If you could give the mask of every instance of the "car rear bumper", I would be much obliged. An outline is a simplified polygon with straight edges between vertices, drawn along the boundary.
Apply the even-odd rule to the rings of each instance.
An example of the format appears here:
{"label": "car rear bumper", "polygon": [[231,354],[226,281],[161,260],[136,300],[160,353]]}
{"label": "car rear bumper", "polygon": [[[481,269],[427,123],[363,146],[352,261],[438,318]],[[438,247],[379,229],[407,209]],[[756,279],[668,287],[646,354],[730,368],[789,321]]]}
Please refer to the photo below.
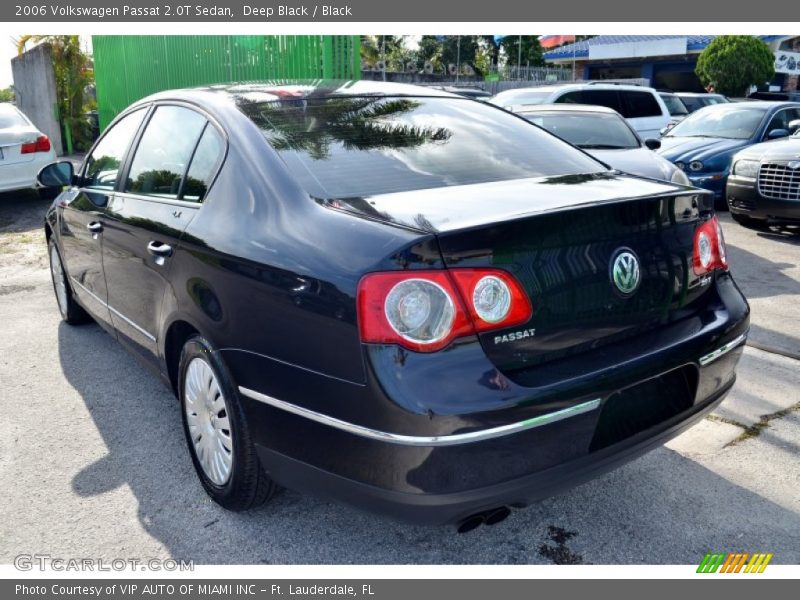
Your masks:
{"label": "car rear bumper", "polygon": [[55,153],[51,152],[47,153],[38,153],[25,156],[34,156],[31,160],[7,164],[3,164],[0,160],[0,192],[4,192],[25,189],[32,189],[37,187],[37,175],[42,168],[55,160]]}
{"label": "car rear bumper", "polygon": [[723,389],[685,413],[677,415],[671,420],[610,447],[543,470],[491,485],[471,488],[451,493],[414,493],[376,486],[342,476],[287,456],[262,445],[257,446],[258,454],[263,466],[274,479],[290,489],[328,496],[369,511],[414,523],[437,525],[456,523],[470,516],[502,506],[521,507],[546,498],[586,482],[637,458],[680,434],[700,420],[721,403],[736,380],[733,376]]}
{"label": "car rear bumper", "polygon": [[754,219],[759,219],[779,223],[800,223],[800,200],[781,200],[765,198],[757,190],[755,181],[733,176],[729,178],[726,190],[726,197],[730,211],[736,214],[741,214]]}
{"label": "car rear bumper", "polygon": [[[735,367],[742,353],[749,320],[749,308],[729,274],[715,278],[716,300],[699,314],[629,342],[594,351],[594,358],[581,357],[582,368],[532,368],[550,373],[530,379],[527,386],[494,370],[477,344],[468,344],[431,356],[401,355],[394,349],[374,347],[365,355],[369,377],[364,384],[347,383],[289,367],[231,351],[222,351],[238,385],[262,464],[276,481],[290,488],[331,496],[369,510],[411,521],[434,524],[458,521],[470,515],[502,505],[524,505],[580,483],[639,456],[689,427],[721,401],[735,381]],[[572,372],[568,381],[552,379],[560,372]],[[267,391],[264,381],[280,386]]]}

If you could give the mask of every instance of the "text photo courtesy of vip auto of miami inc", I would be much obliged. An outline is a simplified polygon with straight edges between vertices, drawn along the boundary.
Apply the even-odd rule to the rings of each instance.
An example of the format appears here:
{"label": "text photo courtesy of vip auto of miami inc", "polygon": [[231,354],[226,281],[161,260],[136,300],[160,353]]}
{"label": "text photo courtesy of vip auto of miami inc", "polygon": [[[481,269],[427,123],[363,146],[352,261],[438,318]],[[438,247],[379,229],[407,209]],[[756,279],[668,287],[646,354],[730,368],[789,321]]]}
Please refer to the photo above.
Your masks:
{"label": "text photo courtesy of vip auto of miami inc", "polygon": [[11,25],[0,75],[0,386],[5,432],[0,438],[0,559],[12,577],[68,570],[180,575],[203,565],[678,565],[686,578],[763,579],[800,560],[800,90],[800,35],[543,35],[311,35],[259,34],[175,35],[135,28],[136,35],[108,34],[95,23],[80,35],[38,34]]}

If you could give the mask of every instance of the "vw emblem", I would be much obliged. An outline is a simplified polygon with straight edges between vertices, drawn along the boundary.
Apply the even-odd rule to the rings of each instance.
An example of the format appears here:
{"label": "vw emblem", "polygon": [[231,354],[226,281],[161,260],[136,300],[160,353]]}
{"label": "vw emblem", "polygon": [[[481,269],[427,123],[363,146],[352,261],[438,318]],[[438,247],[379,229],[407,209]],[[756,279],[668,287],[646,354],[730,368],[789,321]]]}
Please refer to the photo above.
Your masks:
{"label": "vw emblem", "polygon": [[792,161],[787,164],[787,168],[794,170],[800,168],[800,161]]}
{"label": "vw emblem", "polygon": [[634,251],[629,248],[623,247],[616,250],[610,262],[610,277],[613,284],[619,294],[626,297],[632,295],[638,288],[641,282],[641,276],[640,263],[638,258]]}

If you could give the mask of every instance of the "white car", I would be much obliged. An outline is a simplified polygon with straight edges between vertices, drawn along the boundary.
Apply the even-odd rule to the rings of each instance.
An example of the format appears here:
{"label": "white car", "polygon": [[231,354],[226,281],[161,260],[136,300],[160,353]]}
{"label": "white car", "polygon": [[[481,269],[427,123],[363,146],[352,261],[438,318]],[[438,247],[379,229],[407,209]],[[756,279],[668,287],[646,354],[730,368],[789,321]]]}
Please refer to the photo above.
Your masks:
{"label": "white car", "polygon": [[614,169],[640,176],[671,181],[683,185],[692,185],[683,171],[674,164],[654,152],[661,144],[660,140],[652,138],[642,140],[627,121],[615,111],[606,107],[594,105],[559,104],[514,107],[509,109],[527,120],[585,151]]}
{"label": "white car", "polygon": [[671,122],[671,116],[664,102],[655,89],[636,85],[612,84],[597,82],[580,83],[512,89],[500,92],[491,99],[491,103],[508,109],[515,106],[561,103],[566,103],[603,106],[613,109],[624,117],[642,139],[658,138],[661,130]]}
{"label": "white car", "polygon": [[[41,168],[54,161],[57,157],[48,137],[38,130],[26,116],[10,103],[0,103],[0,192],[38,188],[37,176]],[[44,196],[52,192],[41,189]]]}

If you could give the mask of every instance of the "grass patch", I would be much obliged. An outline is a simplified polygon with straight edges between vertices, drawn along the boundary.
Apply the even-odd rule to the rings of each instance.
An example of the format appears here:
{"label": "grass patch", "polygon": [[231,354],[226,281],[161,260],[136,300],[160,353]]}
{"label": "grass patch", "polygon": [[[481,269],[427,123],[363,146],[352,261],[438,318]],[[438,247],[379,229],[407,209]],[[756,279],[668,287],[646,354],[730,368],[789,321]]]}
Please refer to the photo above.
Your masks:
{"label": "grass patch", "polygon": [[712,421],[729,424],[741,428],[743,431],[738,437],[726,444],[726,447],[731,446],[749,439],[757,437],[761,434],[763,430],[767,429],[772,421],[782,418],[794,412],[800,411],[800,402],[794,405],[767,415],[762,415],[758,421],[751,425],[746,425],[735,420],[715,415],[709,415],[705,418]]}

